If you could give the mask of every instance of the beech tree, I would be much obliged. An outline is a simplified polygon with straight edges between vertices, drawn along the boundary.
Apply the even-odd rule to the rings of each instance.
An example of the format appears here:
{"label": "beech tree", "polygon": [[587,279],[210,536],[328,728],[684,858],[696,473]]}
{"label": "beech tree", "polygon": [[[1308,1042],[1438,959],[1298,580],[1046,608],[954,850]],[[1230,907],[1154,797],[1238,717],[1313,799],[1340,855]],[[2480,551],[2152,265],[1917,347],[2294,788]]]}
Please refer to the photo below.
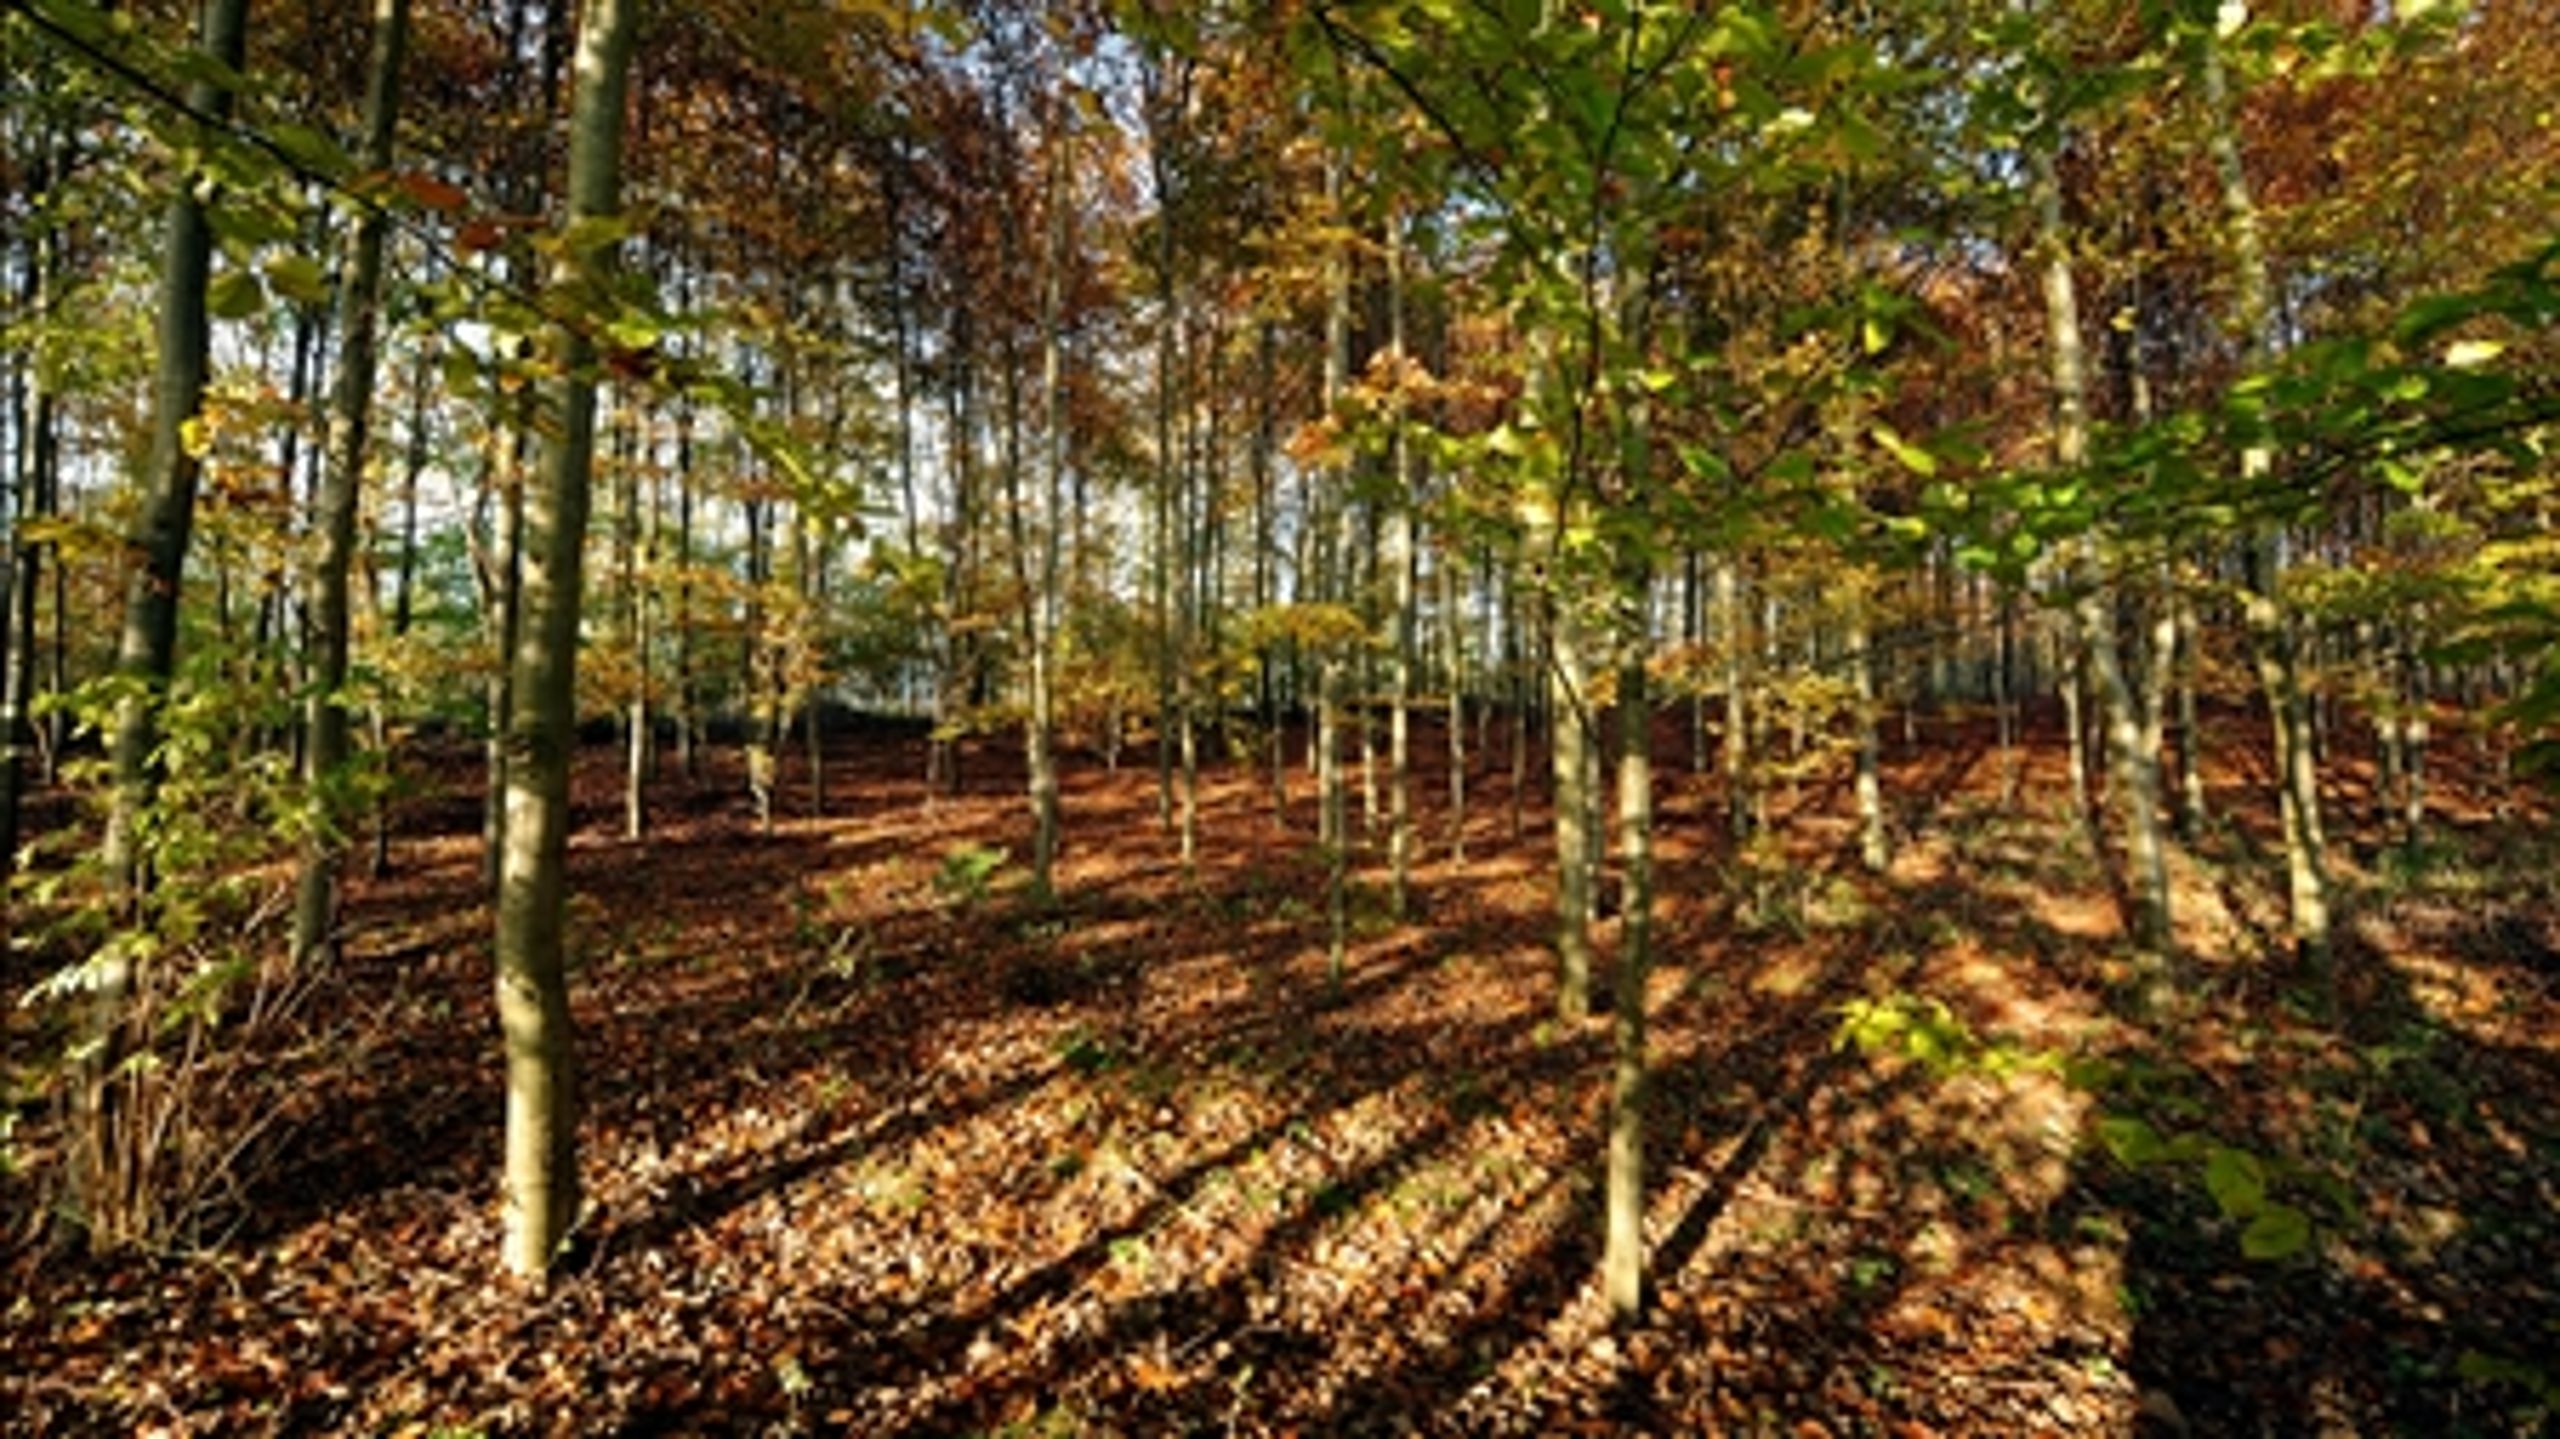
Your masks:
{"label": "beech tree", "polygon": [[544,447],[540,479],[525,495],[522,615],[510,664],[517,703],[508,725],[507,785],[496,921],[498,1006],[505,1042],[508,1095],[504,1174],[505,1266],[527,1277],[546,1274],[579,1214],[575,1066],[564,951],[569,774],[576,734],[575,686],[596,415],[597,322],[609,301],[608,285],[622,226],[620,175],[628,75],[640,18],[640,0],[588,0],[580,17],[575,53],[566,212],[548,295],[556,317],[545,338],[546,361],[555,369],[547,400],[558,430]]}
{"label": "beech tree", "polygon": [[[312,619],[319,653],[311,675],[304,774],[317,801],[312,835],[302,860],[292,942],[296,956],[308,960],[333,949],[336,901],[335,869],[341,858],[353,807],[345,802],[350,723],[348,695],[352,571],[360,493],[370,434],[380,316],[386,214],[370,208],[354,224],[340,286],[342,345],[331,406],[328,454],[314,524],[322,542],[311,579]],[[409,18],[409,0],[376,0],[360,161],[369,174],[386,174],[391,166]]]}

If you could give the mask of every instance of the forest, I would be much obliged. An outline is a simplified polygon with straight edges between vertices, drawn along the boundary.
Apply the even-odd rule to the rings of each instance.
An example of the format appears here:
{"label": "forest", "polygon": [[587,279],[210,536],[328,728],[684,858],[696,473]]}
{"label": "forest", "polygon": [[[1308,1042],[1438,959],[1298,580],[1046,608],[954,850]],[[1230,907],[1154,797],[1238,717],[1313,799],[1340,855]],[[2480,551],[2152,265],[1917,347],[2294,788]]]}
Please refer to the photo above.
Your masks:
{"label": "forest", "polygon": [[415,0],[4,0],[0,102],[0,1431],[53,1434],[962,1434],[2509,1435],[2560,1427],[2560,24],[2547,0]]}

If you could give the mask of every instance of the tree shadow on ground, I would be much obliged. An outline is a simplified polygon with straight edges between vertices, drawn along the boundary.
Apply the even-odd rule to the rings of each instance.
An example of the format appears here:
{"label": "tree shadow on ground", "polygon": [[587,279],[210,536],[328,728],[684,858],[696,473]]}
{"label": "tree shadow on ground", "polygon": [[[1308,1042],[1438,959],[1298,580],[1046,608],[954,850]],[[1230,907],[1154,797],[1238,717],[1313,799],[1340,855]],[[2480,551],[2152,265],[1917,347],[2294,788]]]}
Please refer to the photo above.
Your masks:
{"label": "tree shadow on ground", "polygon": [[[2549,1199],[2560,1165],[2560,1067],[2548,1040],[2560,1008],[2544,969],[2557,934],[2545,881],[2513,879],[2545,865],[2547,844],[2516,844],[2475,836],[2466,852],[2390,894],[2369,885],[2352,895],[2335,953],[2337,1011],[2327,1014],[2326,987],[2293,961],[2267,953],[2242,972],[2217,979],[2214,1008],[2095,1102],[2193,1151],[2130,1163],[2101,1145],[2085,1145],[2060,1215],[2070,1223],[2116,1227],[2124,1236],[2122,1286],[2135,1317],[2127,1369],[2144,1391],[2152,1433],[2529,1433],[2555,1418],[2551,1336],[2560,1330],[2560,1227]],[[2297,1252],[2253,1259],[2242,1236],[2261,1203],[2292,1205],[2311,1220],[2310,1238]],[[2204,1158],[2217,1148],[2240,1154],[2266,1190],[2216,1194]]]}

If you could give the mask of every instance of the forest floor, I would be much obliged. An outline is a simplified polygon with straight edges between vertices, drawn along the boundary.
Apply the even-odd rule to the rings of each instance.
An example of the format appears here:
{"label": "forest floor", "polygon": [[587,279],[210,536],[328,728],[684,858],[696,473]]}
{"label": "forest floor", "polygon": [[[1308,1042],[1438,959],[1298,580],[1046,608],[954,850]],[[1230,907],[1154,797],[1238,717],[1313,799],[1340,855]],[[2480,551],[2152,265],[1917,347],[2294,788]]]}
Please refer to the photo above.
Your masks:
{"label": "forest floor", "polygon": [[[2165,976],[2133,960],[2103,869],[2063,812],[2059,737],[2047,729],[2008,808],[1987,725],[1928,717],[1886,734],[1897,856],[1881,876],[1859,869],[1842,775],[1773,795],[1773,837],[1736,855],[1714,779],[1690,774],[1686,735],[1664,730],[1649,1254],[1656,1300],[1644,1327],[1612,1333],[1595,1284],[1609,1024],[1556,1022],[1542,784],[1515,813],[1500,726],[1472,774],[1464,862],[1453,859],[1438,731],[1417,742],[1420,858],[1401,920],[1377,858],[1360,865],[1345,984],[1329,996],[1312,784],[1293,767],[1286,825],[1274,822],[1267,773],[1227,765],[1204,777],[1196,871],[1159,826],[1150,756],[1070,756],[1059,902],[1031,902],[1018,759],[973,750],[961,794],[927,801],[920,741],[847,734],[834,745],[821,818],[795,764],[766,834],[725,751],[694,785],[660,784],[645,841],[622,840],[615,757],[585,756],[570,915],[589,1215],[547,1291],[496,1275],[501,1086],[471,764],[416,765],[384,877],[356,883],[346,958],[306,1003],[305,1041],[258,1057],[268,1128],[226,1225],[183,1253],[100,1262],[29,1238],[46,1124],[23,1122],[0,1318],[0,1429],[34,1432],[1145,1434],[1170,1433],[2509,1434],[2550,1422],[2560,1395],[2560,858],[2544,810],[2478,775],[2469,740],[2440,745],[2429,840],[2390,848],[2353,762],[2329,769],[2346,923],[2332,1002],[2288,957],[2256,724],[2232,712],[2209,745],[2216,825],[2176,857],[2181,959]],[[2280,1207],[2307,1222],[2280,1258],[2249,1258],[2244,1221]],[[1844,1015],[1887,1043],[1843,1044]]]}

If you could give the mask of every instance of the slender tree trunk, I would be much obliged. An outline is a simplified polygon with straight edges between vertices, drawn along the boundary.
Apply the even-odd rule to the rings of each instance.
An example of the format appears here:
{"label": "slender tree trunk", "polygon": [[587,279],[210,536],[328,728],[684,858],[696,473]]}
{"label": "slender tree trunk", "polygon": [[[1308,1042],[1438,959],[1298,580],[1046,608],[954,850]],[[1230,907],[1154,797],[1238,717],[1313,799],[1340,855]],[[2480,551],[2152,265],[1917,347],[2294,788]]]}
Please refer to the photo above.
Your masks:
{"label": "slender tree trunk", "polygon": [[1856,714],[1857,747],[1854,786],[1860,825],[1860,856],[1863,867],[1871,873],[1883,873],[1891,859],[1887,819],[1881,791],[1876,688],[1869,597],[1862,593],[1853,602],[1851,673]]}
{"label": "slender tree trunk", "polygon": [[1644,1312],[1645,1111],[1647,1088],[1646,993],[1650,964],[1653,888],[1651,707],[1645,658],[1647,577],[1640,568],[1629,580],[1620,633],[1618,815],[1624,886],[1621,940],[1612,1003],[1614,1057],[1605,1194],[1604,1291],[1615,1323],[1631,1326]]}
{"label": "slender tree trunk", "polygon": [[1713,604],[1717,619],[1717,637],[1721,652],[1724,707],[1721,759],[1727,802],[1729,832],[1737,842],[1749,834],[1756,807],[1752,801],[1745,665],[1747,652],[1743,619],[1745,611],[1740,592],[1738,560],[1721,555],[1714,565],[1712,579]]}
{"label": "slender tree trunk", "polygon": [[2176,684],[2177,630],[2173,573],[2165,560],[2156,571],[2157,592],[2149,615],[2149,627],[2143,653],[2148,665],[2140,696],[2140,729],[2138,761],[2152,775],[2157,805],[2172,816],[2171,823],[2174,829],[2177,806],[2167,793],[2166,738],[2168,709]]}
{"label": "slender tree trunk", "polygon": [[1462,616],[1461,576],[1453,548],[1440,548],[1436,565],[1447,659],[1448,694],[1446,712],[1449,801],[1449,846],[1452,866],[1462,869],[1466,866],[1467,782],[1468,749],[1466,732],[1468,672]]}
{"label": "slender tree trunk", "polygon": [[1995,654],[1992,667],[1993,697],[2000,777],[2000,807],[2004,813],[2015,808],[2020,780],[2016,694],[2017,608],[2014,596],[2004,591],[2000,597]]}
{"label": "slender tree trunk", "polygon": [[[498,1010],[507,1061],[503,1263],[516,1275],[544,1276],[580,1212],[575,1075],[564,947],[569,778],[576,736],[575,674],[596,409],[594,345],[583,326],[556,324],[547,342],[562,371],[552,393],[560,430],[547,446],[541,486],[528,496],[523,625],[512,665],[521,704],[511,726],[505,840],[496,930]],[[580,11],[568,174],[567,229],[617,215],[627,80],[640,0],[588,0]],[[555,266],[554,290],[566,294],[588,293],[609,275],[615,257],[609,244],[590,252],[564,247]]]}
{"label": "slender tree trunk", "polygon": [[[8,558],[6,673],[0,687],[0,823],[0,917],[13,909],[9,880],[17,873],[25,792],[29,787],[37,736],[29,717],[38,676],[36,614],[42,592],[45,547],[33,534],[34,523],[51,516],[58,488],[59,406],[41,368],[29,359],[18,367],[15,492],[11,504]],[[51,233],[39,229],[27,243],[21,280],[24,315],[40,318],[52,307],[59,247]],[[29,188],[31,201],[39,202],[50,183],[52,135],[47,131]],[[10,936],[0,931],[0,945]]]}
{"label": "slender tree trunk", "polygon": [[1594,771],[1586,661],[1577,598],[1558,585],[1550,595],[1549,702],[1557,875],[1557,952],[1559,972],[1558,1013],[1566,1024],[1579,1024],[1589,1014],[1592,959],[1591,930],[1594,906],[1593,838],[1598,800],[1591,783]]}
{"label": "slender tree trunk", "polygon": [[624,837],[635,842],[644,838],[647,830],[646,786],[654,767],[655,739],[652,701],[654,632],[651,623],[651,594],[656,581],[659,538],[659,441],[653,424],[626,477],[621,523],[629,539],[624,576],[625,626],[629,632],[634,674],[625,722]]}
{"label": "slender tree trunk", "polygon": [[1380,563],[1387,569],[1389,730],[1388,816],[1392,914],[1401,921],[1408,911],[1413,842],[1410,784],[1410,728],[1414,659],[1415,564],[1413,520],[1414,468],[1406,431],[1401,375],[1407,361],[1403,247],[1398,218],[1390,217],[1387,233],[1389,344],[1399,374],[1390,459],[1396,494],[1386,510]]}
{"label": "slender tree trunk", "polygon": [[[356,221],[340,289],[342,342],[329,423],[327,465],[314,520],[321,547],[309,582],[317,660],[305,719],[308,735],[304,780],[314,808],[313,829],[300,860],[292,951],[299,964],[334,959],[338,876],[351,806],[347,800],[351,710],[345,695],[350,656],[350,576],[376,373],[386,219],[380,210],[365,210]],[[361,165],[372,174],[391,168],[410,0],[374,0]]]}
{"label": "slender tree trunk", "polygon": [[498,506],[495,565],[488,591],[494,603],[493,624],[497,661],[488,680],[487,792],[484,813],[483,879],[494,896],[503,864],[505,806],[511,760],[507,739],[518,703],[514,662],[522,629],[526,481],[529,421],[513,397],[501,397],[495,415],[511,423],[508,431],[492,439],[499,448],[495,476]]}
{"label": "slender tree trunk", "polygon": [[[1320,841],[1327,859],[1328,987],[1334,997],[1341,994],[1347,957],[1349,836],[1341,747],[1345,658],[1343,639],[1328,632],[1321,640],[1318,712],[1316,728]],[[1333,415],[1347,383],[1350,360],[1350,265],[1340,243],[1329,247],[1324,260],[1325,310],[1320,401],[1324,415]],[[1344,159],[1330,146],[1324,155],[1323,188],[1326,214],[1339,217],[1343,205]],[[1324,504],[1348,512],[1348,476],[1340,466],[1328,466],[1322,476]],[[1312,514],[1309,521],[1310,554],[1314,554],[1327,527]]]}
{"label": "slender tree trunk", "polygon": [[1172,658],[1178,789],[1177,826],[1179,864],[1186,881],[1196,876],[1199,820],[1198,706],[1195,694],[1195,661],[1199,653],[1200,588],[1197,577],[1206,546],[1198,527],[1208,505],[1195,493],[1204,448],[1193,426],[1186,420],[1172,516],[1176,534],[1176,571],[1181,581],[1175,586]]}
{"label": "slender tree trunk", "polygon": [[[114,794],[104,847],[105,871],[129,905],[144,889],[142,819],[156,792],[159,711],[174,669],[182,578],[202,462],[184,436],[201,403],[209,367],[210,328],[206,297],[213,244],[207,205],[193,179],[173,187],[159,296],[158,365],[149,448],[139,505],[127,540],[137,566],[128,577],[117,667],[135,688],[118,706],[112,748]],[[216,63],[236,70],[244,63],[246,0],[207,0],[201,12],[199,46]],[[190,84],[187,103],[214,128],[226,123],[234,105],[231,88],[206,79]],[[106,977],[101,999],[109,1014],[120,1005],[131,971],[120,961]]]}
{"label": "slender tree trunk", "polygon": [[1327,865],[1328,994],[1338,997],[1342,992],[1347,962],[1348,908],[1348,852],[1346,789],[1340,755],[1340,719],[1344,665],[1339,643],[1329,643],[1320,662],[1319,777],[1321,842]]}
{"label": "slender tree trunk", "polygon": [[2414,848],[2424,841],[2425,832],[2426,759],[2430,735],[2428,709],[2430,701],[2426,665],[2413,636],[2414,622],[2397,636],[2395,659],[2400,673],[2402,766],[2401,825],[2403,842]]}
{"label": "slender tree trunk", "polygon": [[[1044,503],[1036,574],[1022,573],[1029,659],[1030,703],[1026,727],[1029,803],[1034,824],[1033,893],[1044,904],[1054,895],[1054,866],[1060,838],[1059,781],[1055,752],[1054,637],[1059,600],[1061,508],[1065,467],[1060,328],[1062,324],[1064,272],[1069,247],[1064,139],[1053,137],[1046,187],[1047,229],[1042,283],[1040,376]],[[1017,566],[1029,567],[1033,550],[1025,531],[1018,485],[1013,504]]]}
{"label": "slender tree trunk", "polygon": [[689,403],[679,399],[676,418],[676,473],[675,602],[672,664],[669,691],[680,775],[689,786],[698,779],[696,736],[700,724],[695,692],[693,655],[694,523],[694,451],[693,414]]}
{"label": "slender tree trunk", "polygon": [[1681,600],[1682,638],[1688,664],[1687,728],[1690,742],[1690,767],[1693,775],[1705,776],[1711,764],[1705,687],[1700,669],[1705,638],[1707,596],[1702,553],[1690,548],[1683,557]]}
{"label": "slender tree trunk", "polygon": [[[1512,844],[1521,842],[1525,833],[1524,807],[1528,768],[1526,734],[1531,704],[1523,638],[1519,631],[1520,615],[1515,574],[1508,570],[1497,572],[1488,555],[1480,575],[1487,591],[1485,602],[1499,626],[1498,640],[1488,635],[1488,654],[1498,666],[1494,679],[1501,700],[1498,706],[1489,697],[1485,710],[1502,709],[1502,735],[1506,748],[1507,829]],[[1479,725],[1479,748],[1490,749],[1491,736]]]}
{"label": "slender tree trunk", "polygon": [[2194,679],[2199,639],[2193,602],[2181,587],[2170,598],[2177,648],[2175,701],[2177,709],[2179,782],[2181,798],[2179,817],[2183,832],[2191,841],[2201,835],[2210,817],[2203,777],[2203,760],[2206,737],[2199,718]]}
{"label": "slender tree trunk", "polygon": [[824,683],[818,636],[827,600],[828,543],[825,519],[802,514],[793,528],[799,602],[797,617],[798,630],[792,649],[796,669],[789,678],[791,694],[796,695],[811,819],[823,819],[828,811],[824,746]]}
{"label": "slender tree trunk", "polygon": [[[2124,809],[2126,862],[2137,901],[2136,940],[2156,952],[2171,943],[2170,899],[2159,820],[2159,778],[2156,763],[2147,763],[2134,694],[2126,674],[2118,635],[2114,587],[2092,537],[2084,542],[2077,573],[2064,578],[2076,588],[2072,607],[2075,679],[2094,680],[2105,726],[2115,791]],[[2089,402],[2084,343],[2054,150],[2059,138],[2033,150],[2034,184],[2047,319],[2057,462],[2067,470],[2087,463]],[[2094,836],[2098,826],[2086,795],[2087,760],[2078,704],[2082,683],[2070,687],[2075,799]]]}
{"label": "slender tree trunk", "polygon": [[[298,692],[300,677],[287,674],[278,653],[297,649],[305,638],[296,622],[293,564],[290,557],[305,537],[294,532],[298,520],[317,511],[317,485],[313,486],[313,503],[304,505],[300,483],[307,457],[322,454],[323,444],[305,444],[307,428],[327,428],[327,405],[314,403],[315,376],[327,345],[328,313],[324,305],[292,303],[292,342],[286,382],[286,406],[291,419],[279,427],[277,474],[281,476],[289,517],[281,528],[283,543],[271,552],[242,547],[256,574],[253,637],[251,643],[232,657],[230,665],[239,686],[250,693],[271,689]],[[300,724],[243,726],[234,735],[234,755],[243,759],[253,752],[291,747],[297,765],[303,759]],[[316,252],[327,253],[326,221],[315,218],[300,238]],[[227,573],[220,586],[229,590]]]}
{"label": "slender tree trunk", "polygon": [[[2286,859],[2291,925],[2298,950],[2325,988],[2332,981],[2329,885],[2308,704],[2301,678],[2300,634],[2282,608],[2283,539],[2276,534],[2253,548],[2246,591],[2241,598],[2243,620],[2270,715]],[[2240,151],[2233,101],[2218,39],[2208,33],[2203,42],[2203,79],[2209,119],[2208,149],[2216,167],[2224,212],[2235,250],[2238,323],[2254,365],[2264,366],[2274,358],[2271,282],[2257,210]],[[2271,474],[2274,456],[2264,445],[2243,451],[2243,478],[2255,482]]]}
{"label": "slender tree trunk", "polygon": [[[146,468],[127,541],[135,565],[128,577],[117,667],[130,689],[117,708],[111,753],[113,793],[101,860],[122,922],[138,924],[150,877],[144,831],[158,788],[159,708],[166,702],[175,667],[180,594],[201,461],[186,438],[206,388],[211,351],[207,292],[213,239],[205,202],[194,176],[177,183],[167,214],[166,245],[159,297],[158,367]],[[137,977],[129,948],[109,945],[98,978],[71,1148],[72,1190],[95,1221],[115,1211],[111,1090],[124,1059],[127,1001]],[[199,47],[207,57],[236,71],[245,62],[245,0],[208,0],[200,14]],[[187,102],[211,130],[227,123],[232,107],[232,89],[207,79],[189,85]],[[92,1244],[114,1243],[112,1229],[92,1227]]]}
{"label": "slender tree trunk", "polygon": [[[1174,801],[1177,691],[1181,658],[1177,652],[1175,578],[1177,567],[1174,431],[1175,389],[1184,316],[1179,280],[1174,267],[1177,252],[1172,195],[1173,173],[1165,142],[1172,137],[1158,133],[1151,152],[1162,223],[1157,226],[1160,304],[1155,405],[1157,563],[1154,578],[1157,629],[1156,718],[1157,800],[1159,822],[1168,834],[1175,830]],[[1184,93],[1150,97],[1165,108],[1157,120],[1166,124],[1177,122],[1188,86],[1176,81]],[[1328,154],[1325,173],[1328,196],[1338,192],[1339,160]]]}
{"label": "slender tree trunk", "polygon": [[2086,662],[2084,650],[2067,636],[2062,641],[2065,652],[2057,679],[2057,696],[2062,707],[2071,820],[2093,838],[2098,834],[2090,791],[2086,720],[2084,708]]}

